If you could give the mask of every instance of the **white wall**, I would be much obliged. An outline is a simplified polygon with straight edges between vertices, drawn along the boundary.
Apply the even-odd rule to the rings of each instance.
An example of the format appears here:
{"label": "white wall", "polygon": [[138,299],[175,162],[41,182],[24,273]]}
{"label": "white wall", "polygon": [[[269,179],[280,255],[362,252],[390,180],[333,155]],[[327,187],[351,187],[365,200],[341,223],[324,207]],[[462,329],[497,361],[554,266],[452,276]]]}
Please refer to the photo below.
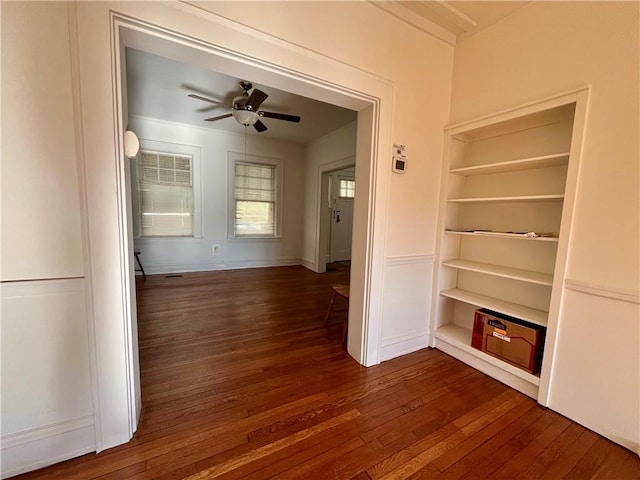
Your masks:
{"label": "white wall", "polygon": [[303,247],[302,254],[303,264],[315,272],[324,271],[323,255],[325,251],[324,246],[319,240],[320,232],[320,224],[318,216],[320,205],[320,195],[322,194],[320,186],[321,172],[343,167],[352,164],[355,160],[356,122],[353,122],[318,139],[306,147],[305,178],[303,228]]}
{"label": "white wall", "polygon": [[1,2],[2,60],[2,186],[1,190],[2,264],[1,414],[2,476],[8,476],[95,450],[95,439],[88,334],[81,198],[76,150],[75,118],[67,4],[63,3]]}
{"label": "white wall", "polygon": [[532,2],[500,22],[460,42],[456,48],[450,121],[457,123],[568,90],[584,84],[591,85],[590,100],[569,254],[567,277],[550,388],[550,407],[613,440],[637,451],[640,443],[640,341],[638,300],[640,255],[639,148],[640,141],[639,108],[639,7],[638,2]]}
{"label": "white wall", "polygon": [[[80,200],[75,145],[74,118],[66,4],[56,5],[44,3],[23,4],[19,3],[2,4],[2,181],[2,247],[2,280],[76,277],[84,274],[80,214]],[[24,255],[8,254],[23,251]]]}
{"label": "white wall", "polygon": [[[281,238],[271,239],[248,239],[230,238],[227,231],[228,217],[228,152],[244,153],[245,143],[244,136],[233,133],[140,117],[130,117],[129,128],[137,133],[143,147],[153,145],[162,151],[163,143],[174,152],[181,151],[181,145],[186,146],[185,153],[195,148],[200,158],[202,176],[193,180],[200,184],[201,191],[200,214],[196,220],[201,223],[201,238],[135,238],[135,249],[141,251],[140,258],[146,273],[159,273],[197,271],[282,265],[300,264],[301,250],[304,177],[304,149],[301,145],[265,139],[254,135],[247,135],[247,155],[283,160],[282,232]],[[214,256],[211,251],[214,244],[220,245],[220,253]]]}

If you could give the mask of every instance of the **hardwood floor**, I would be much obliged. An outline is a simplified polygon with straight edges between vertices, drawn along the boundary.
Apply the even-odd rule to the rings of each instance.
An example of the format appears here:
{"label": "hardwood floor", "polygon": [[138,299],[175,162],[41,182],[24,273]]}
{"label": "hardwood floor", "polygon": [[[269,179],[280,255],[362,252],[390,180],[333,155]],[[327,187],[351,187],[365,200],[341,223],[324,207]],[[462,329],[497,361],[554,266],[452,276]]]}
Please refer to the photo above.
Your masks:
{"label": "hardwood floor", "polygon": [[361,367],[342,350],[340,298],[328,329],[323,320],[331,295],[331,283],[347,282],[347,267],[336,265],[329,273],[319,276],[301,267],[289,267],[186,274],[179,277],[149,276],[139,291],[139,336],[143,410],[138,432],[130,443],[96,454],[91,454],[24,475],[21,479],[250,479],[283,478],[332,479],[586,479],[591,478],[640,479],[640,462],[637,456],[437,350],[427,349],[368,368]]}

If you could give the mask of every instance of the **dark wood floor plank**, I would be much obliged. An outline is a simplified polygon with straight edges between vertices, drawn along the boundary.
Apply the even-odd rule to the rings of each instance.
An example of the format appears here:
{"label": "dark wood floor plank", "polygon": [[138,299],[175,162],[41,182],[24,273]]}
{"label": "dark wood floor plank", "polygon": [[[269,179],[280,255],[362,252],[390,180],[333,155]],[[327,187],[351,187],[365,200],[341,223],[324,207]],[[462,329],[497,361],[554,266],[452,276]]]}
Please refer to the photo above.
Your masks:
{"label": "dark wood floor plank", "polygon": [[505,444],[510,443],[514,437],[527,428],[545,413],[543,409],[535,408],[526,414],[519,417],[496,435],[473,450],[458,461],[442,471],[442,479],[455,480],[460,478],[470,472],[475,472],[477,467],[490,460],[496,451],[501,451]]}
{"label": "dark wood floor plank", "polygon": [[261,447],[246,454],[241,455],[221,464],[211,467],[189,477],[187,480],[206,480],[216,478],[245,464],[264,457],[283,449],[290,445],[297,443],[319,432],[354,418],[360,414],[357,410],[352,410],[339,416],[320,424],[301,431],[270,444]]}
{"label": "dark wood floor plank", "polygon": [[76,480],[168,480],[201,479],[250,480],[307,478],[315,480],[395,478],[425,479],[548,478],[638,479],[639,457],[553,412],[538,406],[534,401],[437,350],[427,348],[366,369],[345,353],[341,342],[343,313],[335,313],[327,326],[323,319],[332,293],[331,284],[348,282],[348,267],[335,263],[326,274],[318,275],[300,266],[213,272],[186,273],[175,278],[152,274],[138,284],[138,324],[143,410],[138,430],[130,442],[97,454],[87,455],[17,477],[21,480],[39,479]]}
{"label": "dark wood floor plank", "polygon": [[519,475],[525,466],[539,454],[545,451],[571,423],[565,418],[558,416],[552,424],[539,434],[540,435],[527,444],[527,448],[520,451],[510,457],[506,463],[492,474],[492,478],[508,480],[512,479]]}
{"label": "dark wood floor plank", "polygon": [[[616,475],[608,478],[616,478],[620,480],[625,480],[621,473],[617,467],[622,465],[623,462],[619,462],[614,452],[620,452],[616,445],[600,436],[583,457],[579,460],[575,466],[564,478],[568,480],[589,479],[596,478],[601,471],[604,475],[605,470],[609,470],[609,473]],[[616,468],[608,468],[614,466],[615,464]],[[607,468],[604,467],[606,461]]]}
{"label": "dark wood floor plank", "polygon": [[[491,455],[484,458],[482,462],[478,463],[461,478],[468,479],[477,478],[479,474],[487,478],[491,478],[497,470],[501,468],[511,457],[526,449],[530,443],[546,430],[553,427],[554,422],[558,421],[558,416],[549,411],[544,411],[541,416],[516,435],[510,438],[508,442],[502,445],[500,456]],[[477,450],[483,450],[482,446]]]}
{"label": "dark wood floor plank", "polygon": [[466,438],[517,406],[524,399],[514,391],[506,391],[491,401],[484,401],[479,406],[468,413],[460,416],[439,430],[440,434],[433,436],[439,440],[428,446],[423,442],[418,443],[409,448],[403,450],[394,456],[380,463],[372,470],[368,472],[372,478],[395,479],[403,479],[408,478],[427,466],[445,452],[459,444]]}
{"label": "dark wood floor plank", "polygon": [[523,479],[535,480],[541,477],[546,470],[559,459],[562,454],[567,451],[570,446],[576,441],[584,430],[583,427],[576,424],[570,424],[559,436],[540,453],[531,460],[528,465],[520,465],[518,476]]}
{"label": "dark wood floor plank", "polygon": [[540,478],[542,479],[551,480],[559,478],[564,478],[587,453],[599,438],[597,434],[585,429],[571,446],[563,451],[561,455],[552,463],[548,469],[541,473]]}
{"label": "dark wood floor plank", "polygon": [[535,401],[528,399],[522,399],[523,401],[512,409],[483,428],[469,436],[454,449],[451,449],[433,461],[434,465],[442,472],[466,456],[502,430],[506,428],[517,419],[529,413],[535,406]]}
{"label": "dark wood floor plank", "polygon": [[311,471],[319,466],[360,447],[365,444],[358,436],[354,436],[354,430],[345,426],[345,428],[327,432],[323,435],[317,435],[308,442],[301,442],[293,448],[281,451],[279,455],[268,458],[262,463],[257,463],[251,467],[250,474],[245,470],[239,469],[228,479],[249,480],[258,480],[266,478],[291,478],[297,475],[302,475],[307,471]]}

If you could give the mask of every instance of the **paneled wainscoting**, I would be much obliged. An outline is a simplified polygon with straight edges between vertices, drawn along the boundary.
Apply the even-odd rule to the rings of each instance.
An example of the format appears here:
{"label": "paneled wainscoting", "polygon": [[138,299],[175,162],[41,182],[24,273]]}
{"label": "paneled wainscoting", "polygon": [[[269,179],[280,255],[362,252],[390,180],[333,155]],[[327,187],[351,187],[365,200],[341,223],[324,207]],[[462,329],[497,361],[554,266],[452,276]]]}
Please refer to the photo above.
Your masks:
{"label": "paneled wainscoting", "polygon": [[[381,335],[380,360],[383,361],[428,347],[430,341],[429,326],[429,321],[431,305],[431,296],[435,255],[417,255],[415,256],[403,256],[387,257],[385,261],[382,328]],[[413,279],[408,288],[406,278]]]}
{"label": "paneled wainscoting", "polygon": [[91,382],[84,278],[57,279],[7,282],[2,284],[2,367],[1,371],[2,409],[1,461],[3,478],[95,451],[95,434]]}
{"label": "paneled wainscoting", "polygon": [[637,456],[513,390],[437,350],[423,349],[369,368],[362,367],[346,354],[341,344],[342,305],[338,305],[327,327],[323,321],[331,294],[331,284],[347,281],[348,271],[343,267],[318,275],[300,266],[187,274],[178,277],[149,276],[139,292],[139,321],[143,406],[140,428],[131,442],[96,455],[92,454],[22,476],[26,479],[244,479],[291,478],[324,479],[547,478],[637,478],[640,466]]}

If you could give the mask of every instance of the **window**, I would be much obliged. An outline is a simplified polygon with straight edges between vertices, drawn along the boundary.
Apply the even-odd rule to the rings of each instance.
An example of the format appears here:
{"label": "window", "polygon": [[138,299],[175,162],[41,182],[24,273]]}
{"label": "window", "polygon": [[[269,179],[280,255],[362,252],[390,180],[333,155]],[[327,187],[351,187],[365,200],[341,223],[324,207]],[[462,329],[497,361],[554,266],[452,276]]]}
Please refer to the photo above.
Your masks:
{"label": "window", "polygon": [[276,208],[277,178],[276,165],[252,163],[236,161],[234,165],[234,237],[271,237],[276,236]]}
{"label": "window", "polygon": [[283,201],[283,184],[282,180],[283,172],[283,160],[274,158],[270,158],[233,152],[228,152],[228,237],[242,240],[280,238],[282,233],[281,224]]}
{"label": "window", "polygon": [[339,198],[355,198],[355,180],[344,179],[340,178],[339,181]]}
{"label": "window", "polygon": [[140,232],[143,237],[164,236],[193,236],[194,232],[193,221],[194,214],[193,175],[193,164],[191,156],[146,151],[142,151],[137,163],[137,182]]}

